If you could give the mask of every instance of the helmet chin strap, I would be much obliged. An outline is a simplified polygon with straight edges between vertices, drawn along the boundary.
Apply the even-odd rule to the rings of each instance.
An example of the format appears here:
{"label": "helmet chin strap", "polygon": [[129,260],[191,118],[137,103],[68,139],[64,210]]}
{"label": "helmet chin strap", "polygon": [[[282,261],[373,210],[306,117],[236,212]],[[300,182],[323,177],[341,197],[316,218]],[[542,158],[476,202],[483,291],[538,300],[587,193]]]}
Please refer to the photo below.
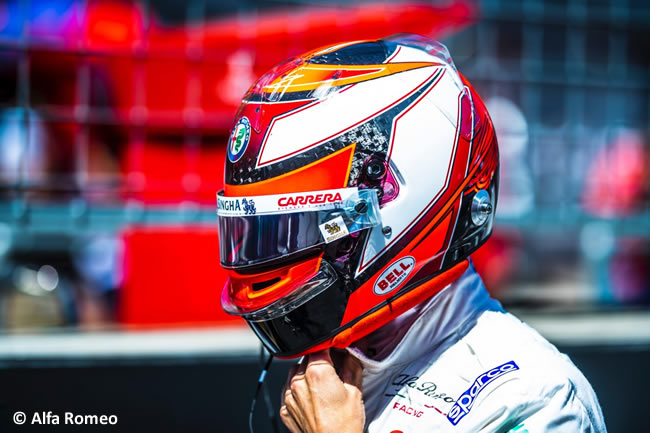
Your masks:
{"label": "helmet chin strap", "polygon": [[412,289],[408,292],[374,312],[363,318],[331,339],[329,346],[343,349],[381,327],[421,302],[440,292],[446,287],[461,276],[467,269],[470,262],[466,259],[458,263],[445,272],[431,279]]}

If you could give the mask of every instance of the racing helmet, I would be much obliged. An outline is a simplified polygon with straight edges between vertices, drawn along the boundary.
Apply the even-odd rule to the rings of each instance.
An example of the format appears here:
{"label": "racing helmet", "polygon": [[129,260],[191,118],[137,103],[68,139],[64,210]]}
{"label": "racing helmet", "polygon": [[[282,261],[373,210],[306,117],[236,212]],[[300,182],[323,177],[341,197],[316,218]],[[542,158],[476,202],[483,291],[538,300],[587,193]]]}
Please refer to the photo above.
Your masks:
{"label": "racing helmet", "polygon": [[273,356],[284,358],[296,357],[331,347],[344,348],[446,287],[468,268],[468,258],[491,234],[498,189],[498,146],[491,118],[475,90],[457,71],[446,47],[433,39],[407,34],[378,40],[354,41],[319,49],[281,63],[261,77],[244,96],[228,141],[224,188],[217,196],[221,264],[229,273],[220,300],[225,311],[243,317]]}

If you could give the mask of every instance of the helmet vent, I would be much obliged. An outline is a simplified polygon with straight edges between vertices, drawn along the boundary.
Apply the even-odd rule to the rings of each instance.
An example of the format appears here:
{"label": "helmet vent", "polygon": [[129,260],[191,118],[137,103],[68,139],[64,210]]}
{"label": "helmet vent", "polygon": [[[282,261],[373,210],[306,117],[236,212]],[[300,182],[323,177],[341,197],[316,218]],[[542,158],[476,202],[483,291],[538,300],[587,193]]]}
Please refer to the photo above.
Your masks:
{"label": "helmet vent", "polygon": [[280,277],[277,277],[272,279],[260,282],[254,283],[252,283],[252,290],[255,291],[259,291],[267,288],[275,284],[280,281]]}

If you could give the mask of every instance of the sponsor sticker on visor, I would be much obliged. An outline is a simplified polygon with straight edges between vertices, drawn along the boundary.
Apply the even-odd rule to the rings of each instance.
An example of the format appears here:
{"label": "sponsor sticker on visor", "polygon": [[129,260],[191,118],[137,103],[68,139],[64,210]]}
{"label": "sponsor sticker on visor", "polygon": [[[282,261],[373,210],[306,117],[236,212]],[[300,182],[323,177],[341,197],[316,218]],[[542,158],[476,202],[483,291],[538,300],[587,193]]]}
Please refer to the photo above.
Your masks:
{"label": "sponsor sticker on visor", "polygon": [[[346,202],[359,195],[359,190],[355,188],[343,188],[329,190],[247,197],[226,197],[221,195],[217,195],[217,212],[219,216],[232,217],[254,215],[268,215],[301,212],[313,210],[318,211],[340,208]],[[251,201],[253,205],[252,211],[250,205]]]}
{"label": "sponsor sticker on visor", "polygon": [[326,243],[330,243],[334,241],[343,237],[347,236],[349,233],[348,229],[342,217],[339,216],[323,224],[319,225],[320,230]]}

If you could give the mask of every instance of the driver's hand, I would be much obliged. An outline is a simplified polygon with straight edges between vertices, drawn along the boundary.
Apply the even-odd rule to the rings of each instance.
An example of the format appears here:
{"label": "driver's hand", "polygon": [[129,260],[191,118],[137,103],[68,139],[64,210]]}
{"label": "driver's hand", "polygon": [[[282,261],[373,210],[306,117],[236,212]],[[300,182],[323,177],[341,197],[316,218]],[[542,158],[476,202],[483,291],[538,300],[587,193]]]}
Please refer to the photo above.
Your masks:
{"label": "driver's hand", "polygon": [[282,393],[280,415],[283,422],[292,433],[362,433],[365,421],[365,411],[361,392],[362,366],[358,360],[346,352],[341,354],[342,358],[338,374],[330,355],[330,351],[326,350],[309,355],[298,365],[292,367]]}

